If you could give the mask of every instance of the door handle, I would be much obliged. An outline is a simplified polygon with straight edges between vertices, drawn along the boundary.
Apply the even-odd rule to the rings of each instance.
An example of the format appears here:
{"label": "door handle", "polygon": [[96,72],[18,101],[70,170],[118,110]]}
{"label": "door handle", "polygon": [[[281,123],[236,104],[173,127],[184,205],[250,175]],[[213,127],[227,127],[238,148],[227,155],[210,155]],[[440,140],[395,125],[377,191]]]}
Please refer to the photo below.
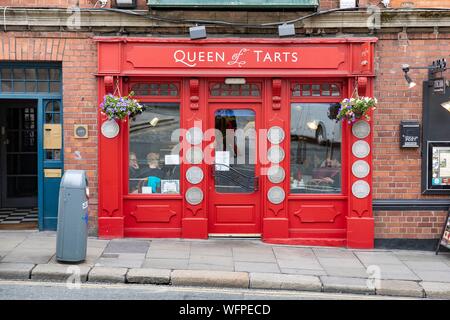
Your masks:
{"label": "door handle", "polygon": [[259,189],[259,185],[260,181],[259,177],[254,177],[254,191],[258,191]]}

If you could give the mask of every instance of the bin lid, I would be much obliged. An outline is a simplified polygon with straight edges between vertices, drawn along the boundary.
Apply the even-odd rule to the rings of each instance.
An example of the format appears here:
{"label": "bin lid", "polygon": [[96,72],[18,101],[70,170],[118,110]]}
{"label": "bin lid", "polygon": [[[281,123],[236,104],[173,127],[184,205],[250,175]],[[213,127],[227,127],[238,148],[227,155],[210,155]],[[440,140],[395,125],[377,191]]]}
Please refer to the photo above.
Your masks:
{"label": "bin lid", "polygon": [[84,170],[66,170],[64,174],[61,181],[61,187],[68,188],[84,188],[87,186],[87,182],[86,173]]}

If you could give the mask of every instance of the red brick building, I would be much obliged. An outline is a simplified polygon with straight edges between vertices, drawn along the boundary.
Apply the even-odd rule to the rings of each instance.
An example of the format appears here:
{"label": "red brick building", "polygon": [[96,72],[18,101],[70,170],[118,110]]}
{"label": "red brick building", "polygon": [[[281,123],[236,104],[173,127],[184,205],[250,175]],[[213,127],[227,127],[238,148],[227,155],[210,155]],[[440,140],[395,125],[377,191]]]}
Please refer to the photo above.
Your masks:
{"label": "red brick building", "polygon": [[[413,67],[429,66],[432,61],[449,56],[449,10],[420,9],[422,1],[417,1],[414,9],[409,9],[395,0],[386,8],[382,1],[359,1],[360,10],[331,10],[339,8],[339,1],[320,1],[319,7],[289,8],[281,7],[263,10],[227,8],[204,10],[177,8],[162,9],[138,0],[135,15],[115,9],[116,1],[108,1],[104,8],[100,9],[101,2],[92,0],[18,1],[0,0],[1,39],[0,44],[0,63],[5,74],[1,79],[3,86],[0,97],[6,107],[12,100],[29,101],[36,95],[36,118],[42,113],[43,124],[36,128],[44,131],[45,125],[61,121],[63,142],[61,155],[55,154],[56,147],[43,148],[42,155],[37,152],[40,163],[32,175],[43,180],[37,184],[35,198],[42,197],[39,203],[40,229],[55,228],[55,203],[45,208],[48,197],[57,198],[57,182],[50,181],[54,170],[82,169],[87,171],[90,188],[90,232],[103,236],[127,236],[127,232],[114,230],[109,234],[108,228],[126,228],[126,223],[102,228],[97,218],[103,215],[99,210],[98,178],[103,174],[100,167],[103,162],[99,152],[101,117],[98,106],[109,87],[115,92],[116,72],[131,71],[125,60],[120,68],[111,73],[113,83],[104,83],[109,81],[107,69],[114,65],[111,56],[99,56],[99,47],[122,44],[127,55],[133,49],[127,41],[112,39],[164,39],[173,44],[170,39],[189,39],[189,27],[206,20],[208,39],[232,38],[242,42],[252,39],[270,39],[260,45],[275,46],[279,41],[277,25],[260,25],[299,19],[295,23],[296,35],[287,39],[296,39],[291,45],[295,47],[304,41],[318,44],[329,39],[345,39],[349,49],[354,41],[373,44],[372,71],[367,71],[366,94],[375,96],[379,103],[371,121],[371,182],[369,218],[374,218],[373,235],[368,231],[368,237],[375,238],[375,246],[433,246],[440,234],[450,201],[447,194],[423,194],[422,181],[423,170],[422,140],[420,148],[400,148],[400,122],[408,120],[422,123],[424,104],[422,85],[409,89],[402,70],[403,63],[411,66],[410,76],[419,84],[427,79],[427,70],[413,70]],[[167,80],[178,86],[180,100],[160,97],[155,100],[161,103],[178,103],[183,111],[195,96],[203,97],[188,90],[196,90],[189,81],[198,78],[194,73],[188,74],[181,71],[172,78],[166,73],[153,73],[154,77],[162,76],[159,82]],[[313,99],[295,100],[295,86],[314,85],[306,73],[292,71],[292,75],[283,80],[281,98],[286,100],[285,122],[289,119],[289,110],[296,103],[315,103]],[[352,82],[362,74],[350,71],[344,76],[320,77],[320,60],[317,68],[308,68],[320,85],[342,84],[336,97],[347,98],[353,91]],[[113,198],[120,202],[110,217],[131,212],[127,203],[139,196],[121,190],[123,183],[121,179],[118,194],[104,194],[104,203]],[[280,78],[268,71],[259,78],[237,73],[227,77],[254,79],[264,87],[273,86],[269,91],[261,91],[263,95],[271,95],[274,104],[274,80]],[[350,169],[351,131],[349,126],[348,136],[344,133],[339,147],[343,171]],[[287,221],[286,232],[301,233],[293,243],[348,245],[348,236],[342,236],[343,241],[300,241],[309,237],[297,230]],[[30,77],[14,78],[15,68],[26,70],[35,68],[38,76],[41,69],[49,69],[49,78]],[[292,145],[290,151],[286,152],[287,178],[284,184],[287,195],[291,180],[297,180],[289,160],[293,153]],[[130,89],[138,81],[129,74],[125,76],[118,74],[122,90]],[[38,83],[48,81],[47,96],[37,89],[21,90],[21,84],[33,86],[34,79]],[[350,195],[352,176],[350,172],[347,179],[342,176],[340,193]],[[74,130],[77,125],[87,125],[88,138],[75,137]],[[348,217],[353,205],[350,199],[341,208],[343,218]],[[16,185],[23,174],[15,185],[4,182],[2,193],[7,194],[5,187],[27,194]],[[348,225],[344,224],[328,234],[348,233]],[[218,78],[226,78],[221,72],[212,75],[204,90]],[[448,1],[434,1],[437,7],[450,8]],[[61,79],[52,78],[52,70],[60,68]],[[171,235],[176,236],[197,237],[179,230]],[[293,215],[302,208],[293,206],[297,209],[286,209],[286,216]],[[61,81],[61,91],[51,89],[51,84]],[[329,142],[318,148],[328,155]],[[125,172],[128,165],[124,160],[117,165]],[[206,236],[211,225],[207,222],[201,234]],[[271,184],[263,182],[261,186],[265,193]],[[335,100],[326,98],[317,102],[331,103]],[[9,207],[8,200],[5,195],[2,206]],[[60,100],[60,116],[56,118],[57,106]],[[150,77],[151,71],[135,74]],[[151,236],[167,236],[164,232],[156,233]],[[137,157],[145,163],[145,153]],[[178,224],[182,228],[184,217],[180,217]],[[46,111],[51,100],[53,111]],[[203,213],[207,218],[209,209],[205,207]],[[36,131],[37,141],[44,138]],[[188,187],[182,184],[181,195]],[[314,202],[315,193],[307,200]],[[218,47],[231,45],[219,42]],[[155,212],[162,209],[165,204],[161,204]],[[180,207],[187,204],[180,199]],[[314,224],[314,218],[310,218],[309,224]],[[325,237],[317,234],[315,240]],[[52,115],[52,122],[45,122]],[[180,118],[182,124],[188,119]],[[220,24],[222,20],[231,24]],[[229,234],[226,230],[218,234]],[[135,237],[141,234],[131,232]],[[344,139],[349,139],[346,147]]]}

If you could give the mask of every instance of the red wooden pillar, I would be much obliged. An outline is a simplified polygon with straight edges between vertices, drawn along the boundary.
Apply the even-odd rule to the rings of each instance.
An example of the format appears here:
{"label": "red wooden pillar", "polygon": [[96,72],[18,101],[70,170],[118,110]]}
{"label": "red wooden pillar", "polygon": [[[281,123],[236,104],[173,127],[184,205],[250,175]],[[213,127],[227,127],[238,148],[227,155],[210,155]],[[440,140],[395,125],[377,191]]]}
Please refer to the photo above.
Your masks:
{"label": "red wooden pillar", "polygon": [[[98,233],[100,238],[116,238],[124,236],[124,223],[122,193],[121,187],[122,185],[122,147],[123,144],[121,131],[127,130],[127,123],[119,120],[120,132],[115,138],[108,138],[103,135],[100,129],[98,145],[99,147],[98,156],[99,205],[98,222]],[[115,84],[121,86],[121,81],[114,82],[114,76],[107,76],[99,79],[99,105],[103,100],[104,94],[113,93]],[[99,129],[104,124],[107,119],[105,115],[99,112],[98,117]]]}
{"label": "red wooden pillar", "polygon": [[[289,237],[288,229],[289,225],[288,216],[288,207],[289,179],[288,175],[289,157],[289,150],[287,150],[289,135],[290,131],[289,124],[289,93],[287,89],[282,87],[283,83],[282,79],[274,79],[266,81],[265,100],[266,102],[263,107],[265,119],[263,128],[268,130],[272,127],[277,126],[282,128],[285,134],[284,139],[279,145],[285,151],[285,159],[278,164],[271,164],[267,158],[267,152],[265,152],[266,157],[261,167],[263,171],[260,176],[263,180],[262,201],[265,205],[263,217],[263,229],[262,236],[263,240],[288,239]],[[274,165],[278,165],[284,169],[285,173],[285,178],[283,182],[275,184],[269,181],[267,174],[267,170]],[[268,191],[274,187],[281,187],[285,192],[285,198],[283,202],[279,204],[274,204],[268,201]],[[262,130],[264,134],[258,136],[265,141],[260,141],[260,146],[267,146],[267,150],[273,145],[267,139],[267,130]]]}
{"label": "red wooden pillar", "polygon": [[[199,79],[190,79],[182,83],[185,90],[183,96],[184,100],[182,114],[183,124],[181,132],[182,139],[181,143],[182,149],[180,156],[184,170],[181,170],[181,174],[185,172],[192,166],[199,166],[203,171],[203,181],[195,185],[190,184],[187,180],[185,176],[181,178],[184,182],[185,189],[183,193],[185,195],[189,188],[198,187],[203,191],[203,201],[197,205],[191,205],[183,197],[182,238],[189,238],[206,239],[208,235],[207,204],[207,187],[208,167],[203,160],[201,164],[188,164],[186,160],[186,152],[191,146],[186,140],[186,134],[189,129],[195,127],[200,128],[204,133],[207,128],[206,122],[207,118],[206,90],[200,90],[201,83]],[[196,146],[206,151],[204,140],[200,145]],[[203,93],[202,97],[199,93]]]}
{"label": "red wooden pillar", "polygon": [[[361,138],[354,135],[351,124],[347,126],[350,144],[348,149],[350,154],[349,169],[349,212],[347,218],[347,247],[352,248],[374,248],[374,221],[372,209],[372,178],[373,130],[373,112],[369,112],[370,120],[363,118],[358,121],[363,121],[369,124],[370,132],[367,137]],[[366,77],[359,77],[355,83],[358,87],[359,96],[369,96],[372,94],[371,83]],[[368,163],[370,170],[367,176],[363,177],[356,177],[352,171],[352,167],[356,161],[364,161]],[[370,147],[369,154],[364,157],[356,157],[353,151],[355,144],[360,144],[365,142]],[[366,197],[358,197],[354,194],[357,184],[362,183],[367,183],[370,188],[369,193]]]}

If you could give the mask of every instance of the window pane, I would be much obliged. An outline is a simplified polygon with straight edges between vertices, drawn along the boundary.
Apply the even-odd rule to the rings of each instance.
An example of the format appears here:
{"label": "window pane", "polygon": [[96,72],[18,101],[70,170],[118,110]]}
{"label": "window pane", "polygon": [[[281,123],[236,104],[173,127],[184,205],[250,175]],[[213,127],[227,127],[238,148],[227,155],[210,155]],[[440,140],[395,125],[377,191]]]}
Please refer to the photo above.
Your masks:
{"label": "window pane", "polygon": [[19,68],[15,68],[14,70],[13,68],[13,75],[15,80],[24,80],[25,78],[25,73],[24,69]]}
{"label": "window pane", "polygon": [[25,92],[25,82],[21,81],[15,81],[14,84],[14,92]]}
{"label": "window pane", "polygon": [[291,148],[290,152],[291,162],[291,175],[290,179],[291,185],[291,193],[315,194],[326,193],[341,193],[341,123],[329,118],[336,114],[329,108],[335,108],[334,104],[316,103],[293,103],[291,106]]}
{"label": "window pane", "polygon": [[2,81],[2,92],[11,92],[12,90],[12,82],[10,81]]}
{"label": "window pane", "polygon": [[26,91],[29,92],[36,92],[36,82],[26,82]]}
{"label": "window pane", "polygon": [[147,103],[145,112],[137,116],[135,121],[130,121],[129,164],[129,193],[148,194],[162,194],[180,193],[180,173],[178,143],[179,143],[180,111],[179,104],[173,103]]}
{"label": "window pane", "polygon": [[2,81],[3,80],[8,79],[12,79],[12,72],[10,68],[3,68],[1,72]]}
{"label": "window pane", "polygon": [[38,82],[38,91],[41,92],[49,92],[49,83],[47,82]]}
{"label": "window pane", "polygon": [[41,80],[48,80],[49,78],[49,70],[47,69],[37,69],[38,73],[38,79]]}
{"label": "window pane", "polygon": [[55,82],[55,80],[59,81],[61,77],[60,74],[60,69],[50,69],[50,80],[54,80]]}
{"label": "window pane", "polygon": [[215,148],[215,191],[222,193],[249,193],[254,192],[255,188],[256,139],[255,122],[255,112],[252,110],[244,110],[222,109],[216,111],[215,116],[216,141]]}
{"label": "window pane", "polygon": [[60,92],[60,82],[50,82],[50,92]]}
{"label": "window pane", "polygon": [[27,68],[26,70],[25,68],[26,79],[29,80],[36,80],[36,69],[32,68]]}

